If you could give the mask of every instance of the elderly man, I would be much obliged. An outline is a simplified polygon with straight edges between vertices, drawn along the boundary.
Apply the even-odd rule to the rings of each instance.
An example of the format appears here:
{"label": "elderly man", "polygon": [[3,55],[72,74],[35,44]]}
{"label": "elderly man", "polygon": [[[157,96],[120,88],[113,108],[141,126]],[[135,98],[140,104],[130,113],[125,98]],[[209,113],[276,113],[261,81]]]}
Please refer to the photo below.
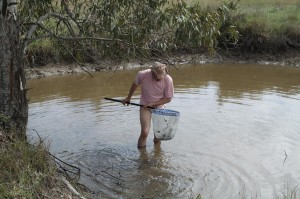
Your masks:
{"label": "elderly man", "polygon": [[[154,62],[156,63],[148,69],[143,70],[138,72],[135,80],[132,84],[129,91],[128,96],[123,100],[123,104],[127,104],[130,103],[131,98],[135,91],[140,84],[141,90],[140,104],[145,106],[140,108],[140,116],[141,132],[138,141],[138,148],[142,148],[146,146],[146,141],[149,134],[150,129],[151,125],[151,116],[152,118],[151,111],[146,107],[164,108],[165,104],[170,102],[174,94],[174,90],[173,81],[170,75],[168,75],[166,65],[158,62]],[[154,144],[161,142],[154,136]]]}

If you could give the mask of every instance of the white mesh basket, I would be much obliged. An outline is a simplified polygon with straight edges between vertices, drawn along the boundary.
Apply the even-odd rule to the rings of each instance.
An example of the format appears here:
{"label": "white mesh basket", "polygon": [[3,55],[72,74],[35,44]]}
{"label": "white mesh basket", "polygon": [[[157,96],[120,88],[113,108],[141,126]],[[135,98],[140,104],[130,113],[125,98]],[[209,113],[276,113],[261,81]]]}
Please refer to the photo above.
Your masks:
{"label": "white mesh basket", "polygon": [[152,117],[153,129],[155,137],[160,140],[168,140],[172,139],[175,135],[177,130],[178,125],[180,116],[180,113],[176,111],[165,109],[155,109],[153,110],[152,111]]}

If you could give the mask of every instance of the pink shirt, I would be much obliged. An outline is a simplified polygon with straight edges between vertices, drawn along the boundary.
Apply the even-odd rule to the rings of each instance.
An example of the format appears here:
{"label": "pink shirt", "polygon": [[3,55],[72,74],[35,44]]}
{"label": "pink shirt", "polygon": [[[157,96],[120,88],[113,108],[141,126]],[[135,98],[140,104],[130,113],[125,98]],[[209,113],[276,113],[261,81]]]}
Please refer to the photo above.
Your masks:
{"label": "pink shirt", "polygon": [[139,71],[136,77],[135,82],[136,85],[141,85],[142,89],[141,90],[141,97],[140,102],[142,105],[146,105],[152,102],[155,102],[160,100],[164,98],[172,98],[174,94],[174,90],[173,81],[171,77],[172,76],[166,75],[162,80],[158,81],[157,82],[154,78],[153,80],[151,69],[147,69],[145,70]]}

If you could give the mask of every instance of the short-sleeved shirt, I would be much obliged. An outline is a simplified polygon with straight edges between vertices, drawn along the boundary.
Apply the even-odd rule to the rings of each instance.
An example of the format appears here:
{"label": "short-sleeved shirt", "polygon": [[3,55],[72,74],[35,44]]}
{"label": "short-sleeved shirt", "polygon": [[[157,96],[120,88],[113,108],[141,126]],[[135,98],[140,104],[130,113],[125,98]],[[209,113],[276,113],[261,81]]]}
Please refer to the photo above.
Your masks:
{"label": "short-sleeved shirt", "polygon": [[160,81],[155,81],[157,80],[153,79],[151,69],[147,69],[145,70],[139,71],[136,77],[135,82],[136,85],[141,85],[141,95],[140,102],[142,105],[146,105],[150,103],[156,102],[164,98],[172,98],[174,94],[174,90],[173,81],[171,77],[172,76],[167,75],[163,77]]}

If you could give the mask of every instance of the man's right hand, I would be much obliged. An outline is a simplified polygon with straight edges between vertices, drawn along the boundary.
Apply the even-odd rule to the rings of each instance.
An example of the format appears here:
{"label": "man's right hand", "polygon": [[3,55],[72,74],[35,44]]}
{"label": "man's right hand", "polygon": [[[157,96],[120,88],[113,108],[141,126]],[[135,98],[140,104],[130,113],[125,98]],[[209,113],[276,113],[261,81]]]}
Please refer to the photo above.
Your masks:
{"label": "man's right hand", "polygon": [[130,103],[130,98],[126,97],[123,101],[122,99],[122,104],[125,105],[127,105],[127,107]]}

